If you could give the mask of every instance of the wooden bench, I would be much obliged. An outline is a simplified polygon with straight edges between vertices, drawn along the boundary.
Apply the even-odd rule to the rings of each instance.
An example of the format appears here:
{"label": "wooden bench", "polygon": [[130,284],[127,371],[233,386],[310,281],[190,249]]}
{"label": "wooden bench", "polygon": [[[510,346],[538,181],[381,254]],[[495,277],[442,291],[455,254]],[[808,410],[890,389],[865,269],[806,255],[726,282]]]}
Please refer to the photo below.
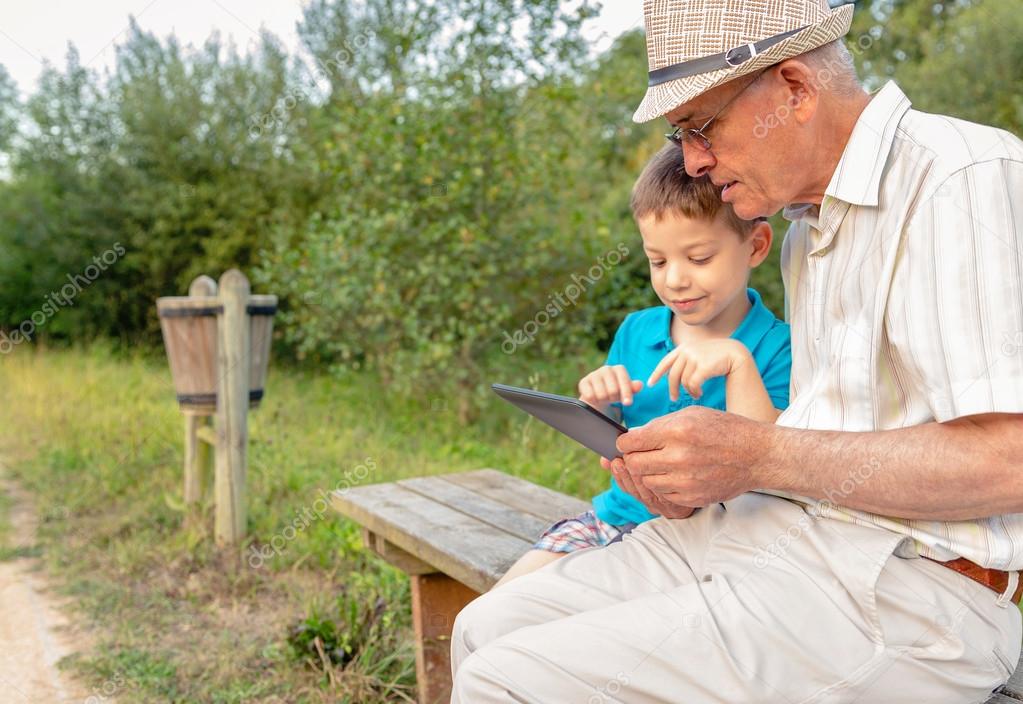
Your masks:
{"label": "wooden bench", "polygon": [[[335,510],[362,525],[366,547],[410,575],[416,647],[416,662],[420,704],[446,704],[450,698],[450,637],[455,616],[467,603],[489,589],[553,521],[587,510],[588,503],[489,468],[470,472],[402,480],[392,483],[369,485],[335,492],[331,497]],[[1010,681],[993,695],[986,704],[1017,704],[1023,701],[1023,670],[1019,664]]]}
{"label": "wooden bench", "polygon": [[489,468],[470,472],[401,480],[393,483],[370,485],[334,492],[331,499],[335,509],[363,526],[363,537],[368,548],[411,576],[413,621],[416,638],[416,662],[420,704],[448,703],[450,696],[450,637],[455,617],[466,604],[491,587],[555,520],[587,510],[588,503]]}

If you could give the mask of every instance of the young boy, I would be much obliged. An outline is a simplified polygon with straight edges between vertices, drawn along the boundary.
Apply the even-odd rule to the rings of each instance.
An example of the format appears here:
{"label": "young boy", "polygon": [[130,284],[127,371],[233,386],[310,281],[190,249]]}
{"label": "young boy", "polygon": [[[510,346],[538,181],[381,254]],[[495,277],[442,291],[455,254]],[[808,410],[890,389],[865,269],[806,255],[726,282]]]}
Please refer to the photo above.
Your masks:
{"label": "young boy", "polygon": [[[742,221],[720,199],[720,190],[706,179],[693,179],[684,172],[682,149],[670,144],[652,157],[634,187],[630,203],[649,263],[652,287],[664,305],[630,313],[617,331],[604,366],[585,376],[578,384],[580,399],[613,417],[619,416],[626,427],[635,427],[689,405],[704,405],[772,424],[788,403],[791,360],[789,328],[764,306],[758,293],[747,286],[751,270],[761,264],[769,253],[773,238],[771,226],[764,220]],[[612,478],[610,488],[593,499],[593,510],[555,523],[495,586],[540,567],[576,550],[616,542],[638,524],[655,517],[641,502],[623,491]]]}

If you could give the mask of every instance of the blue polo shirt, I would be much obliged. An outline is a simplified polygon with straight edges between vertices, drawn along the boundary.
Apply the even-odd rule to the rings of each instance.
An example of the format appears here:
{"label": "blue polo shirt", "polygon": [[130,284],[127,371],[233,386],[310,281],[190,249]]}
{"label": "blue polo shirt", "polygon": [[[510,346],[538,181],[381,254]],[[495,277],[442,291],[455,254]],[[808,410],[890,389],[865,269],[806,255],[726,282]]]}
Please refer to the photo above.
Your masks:
{"label": "blue polo shirt", "polygon": [[[789,326],[778,318],[764,305],[758,292],[749,287],[748,292],[751,309],[731,337],[742,342],[751,352],[769,395],[776,408],[783,409],[788,406],[791,359]],[[670,331],[672,312],[667,306],[657,306],[629,314],[618,329],[607,357],[606,365],[624,365],[631,379],[646,381],[658,363],[674,346]],[[695,400],[680,386],[678,401],[670,401],[666,375],[652,387],[645,387],[635,395],[630,406],[620,406],[625,427],[637,427],[661,416],[691,405],[699,405],[726,411],[725,377],[711,378],[703,385],[701,399]],[[594,497],[593,504],[597,517],[611,524],[640,523],[655,517],[636,499],[622,490],[612,478],[610,489]]]}

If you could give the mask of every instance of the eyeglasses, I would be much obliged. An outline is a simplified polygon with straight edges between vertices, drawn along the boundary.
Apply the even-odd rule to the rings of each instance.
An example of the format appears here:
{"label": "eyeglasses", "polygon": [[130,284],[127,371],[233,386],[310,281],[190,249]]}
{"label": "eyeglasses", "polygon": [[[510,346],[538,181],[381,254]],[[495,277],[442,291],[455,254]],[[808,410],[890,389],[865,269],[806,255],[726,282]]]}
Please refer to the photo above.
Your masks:
{"label": "eyeglasses", "polygon": [[710,151],[711,143],[705,132],[711,125],[723,112],[729,106],[744,92],[763,75],[764,71],[761,71],[747,84],[727,101],[699,128],[687,128],[677,127],[673,132],[665,134],[666,139],[680,147],[687,143],[703,151]]}

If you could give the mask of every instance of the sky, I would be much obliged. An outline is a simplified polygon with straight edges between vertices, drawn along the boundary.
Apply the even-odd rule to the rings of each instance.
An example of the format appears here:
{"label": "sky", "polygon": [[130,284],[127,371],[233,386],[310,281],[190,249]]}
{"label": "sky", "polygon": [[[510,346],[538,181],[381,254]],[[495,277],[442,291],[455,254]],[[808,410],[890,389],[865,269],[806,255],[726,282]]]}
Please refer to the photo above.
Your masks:
{"label": "sky", "polygon": [[[62,68],[69,43],[73,43],[79,52],[82,64],[100,70],[113,65],[116,44],[124,41],[130,16],[134,16],[141,28],[162,38],[172,33],[184,44],[201,45],[210,34],[218,30],[224,39],[230,38],[242,51],[255,44],[260,29],[264,27],[279,37],[288,48],[294,49],[298,42],[295,25],[301,16],[303,0],[35,0],[31,3],[2,0],[0,4],[0,62],[16,81],[23,94],[32,93],[45,61]],[[587,35],[596,51],[604,50],[621,32],[642,25],[642,0],[605,0],[601,16],[588,28]]]}

